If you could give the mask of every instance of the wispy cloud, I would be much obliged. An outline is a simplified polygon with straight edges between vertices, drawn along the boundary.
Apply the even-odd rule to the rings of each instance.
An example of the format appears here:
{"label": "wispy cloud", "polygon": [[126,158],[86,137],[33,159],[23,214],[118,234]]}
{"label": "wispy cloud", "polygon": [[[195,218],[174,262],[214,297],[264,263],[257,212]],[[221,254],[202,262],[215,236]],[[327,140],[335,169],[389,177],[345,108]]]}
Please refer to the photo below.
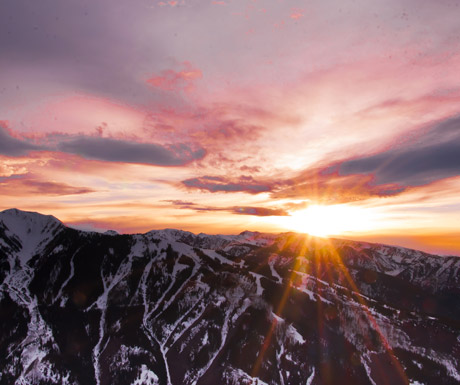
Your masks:
{"label": "wispy cloud", "polygon": [[160,89],[164,91],[178,91],[182,90],[187,91],[192,91],[194,82],[198,79],[201,79],[203,75],[201,71],[193,66],[190,62],[185,62],[181,64],[183,68],[179,71],[173,70],[174,69],[163,70],[160,74],[150,77],[147,81],[148,84],[156,88]]}
{"label": "wispy cloud", "polygon": [[226,207],[204,206],[191,202],[178,200],[166,200],[164,201],[172,204],[177,207],[184,209],[189,209],[194,210],[198,212],[209,211],[223,211],[235,214],[242,215],[248,215],[264,217],[265,216],[288,216],[289,214],[287,211],[281,208],[274,208],[251,206],[234,206]]}
{"label": "wispy cloud", "polygon": [[23,176],[13,177],[15,176],[7,178],[0,178],[0,194],[5,195],[22,196],[35,195],[37,194],[55,196],[78,195],[91,193],[97,191],[88,187],[79,187],[60,182],[48,181],[41,179],[30,178],[27,176]]}

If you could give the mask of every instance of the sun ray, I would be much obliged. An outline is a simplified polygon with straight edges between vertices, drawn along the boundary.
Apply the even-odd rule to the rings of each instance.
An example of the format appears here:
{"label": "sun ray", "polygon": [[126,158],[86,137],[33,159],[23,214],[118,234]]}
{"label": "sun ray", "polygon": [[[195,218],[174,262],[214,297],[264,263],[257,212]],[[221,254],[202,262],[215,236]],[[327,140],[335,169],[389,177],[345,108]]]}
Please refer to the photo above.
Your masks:
{"label": "sun ray", "polygon": [[[270,328],[266,336],[265,336],[263,345],[260,351],[253,368],[252,373],[252,377],[257,377],[267,350],[271,343],[272,337],[277,325],[277,320],[274,316]],[[280,301],[276,309],[275,314],[281,317],[288,298],[292,289],[294,278],[301,262],[299,258],[295,258],[294,267],[291,271],[289,278],[286,284]],[[307,247],[307,238],[302,243],[300,255],[304,254]],[[289,239],[285,246],[290,245],[294,240],[294,238]]]}
{"label": "sun ray", "polygon": [[380,214],[375,210],[370,208],[366,208],[350,204],[338,204],[330,205],[316,204],[312,203],[307,208],[290,212],[288,216],[279,216],[267,217],[262,220],[287,229],[298,232],[305,233],[315,236],[324,237],[352,232],[364,232],[375,229],[379,226]]}
{"label": "sun ray", "polygon": [[[324,278],[332,286],[341,275],[349,289],[349,294],[359,304],[371,327],[376,332],[379,339],[392,364],[403,383],[408,383],[407,377],[403,368],[396,357],[389,343],[378,324],[375,318],[370,311],[365,299],[360,293],[358,288],[332,241],[326,239],[313,237],[307,235],[302,238],[302,242],[296,257],[280,301],[275,311],[276,315],[282,317],[283,311],[285,307],[293,288],[295,288],[295,279],[298,273],[301,269],[302,258],[300,257],[305,255],[309,246],[313,246],[312,249],[313,254],[310,257],[313,263],[310,272],[315,279],[315,288],[317,313],[318,341],[317,346],[319,357],[322,356],[320,340],[325,338],[324,330],[326,313],[322,301],[318,299],[323,294],[323,282]],[[271,344],[278,322],[275,316],[272,321],[254,365],[252,372],[252,377],[257,377],[264,360],[267,351]],[[381,377],[385,376],[385,368],[376,360],[375,368]],[[322,374],[327,377],[328,375],[327,361],[321,369]],[[291,247],[296,238],[294,237],[286,242],[285,247]],[[334,278],[331,265],[338,269],[338,275],[337,279]],[[369,336],[363,334],[367,345],[373,344]]]}
{"label": "sun ray", "polygon": [[351,292],[360,305],[373,328],[378,334],[379,338],[382,343],[399,375],[404,383],[408,383],[408,379],[402,366],[396,357],[388,341],[383,333],[374,317],[369,310],[369,308],[363,296],[361,296],[358,288],[342,260],[340,255],[330,240],[325,240],[328,244],[329,250],[331,251],[334,261],[344,275],[345,279],[352,289]]}

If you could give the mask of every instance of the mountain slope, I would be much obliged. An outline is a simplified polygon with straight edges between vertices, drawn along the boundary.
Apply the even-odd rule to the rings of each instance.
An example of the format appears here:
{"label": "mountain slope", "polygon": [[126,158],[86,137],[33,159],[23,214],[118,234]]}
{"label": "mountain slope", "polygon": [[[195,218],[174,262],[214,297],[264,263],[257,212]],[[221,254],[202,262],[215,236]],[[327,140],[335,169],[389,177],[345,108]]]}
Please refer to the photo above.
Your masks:
{"label": "mountain slope", "polygon": [[460,384],[460,258],[436,256],[403,248],[340,240],[326,240],[290,233],[276,235],[247,232],[234,236],[197,234],[169,229],[134,235],[99,234],[67,228],[55,218],[8,209],[0,214],[0,384],[269,384]]}

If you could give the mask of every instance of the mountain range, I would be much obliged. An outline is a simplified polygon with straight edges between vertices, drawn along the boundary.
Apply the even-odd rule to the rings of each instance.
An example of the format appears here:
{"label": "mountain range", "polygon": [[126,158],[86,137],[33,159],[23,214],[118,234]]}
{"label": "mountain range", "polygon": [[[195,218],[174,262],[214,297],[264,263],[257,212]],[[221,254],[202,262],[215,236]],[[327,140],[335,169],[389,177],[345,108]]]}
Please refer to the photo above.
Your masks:
{"label": "mountain range", "polygon": [[206,235],[171,229],[149,231],[144,234],[121,235],[113,231],[102,233],[83,231],[67,227],[55,217],[12,209],[0,212],[0,384],[135,385],[314,385],[339,384],[343,385],[460,384],[460,256],[438,256],[400,247],[336,239],[318,238],[296,233],[268,234],[246,231],[238,235]]}

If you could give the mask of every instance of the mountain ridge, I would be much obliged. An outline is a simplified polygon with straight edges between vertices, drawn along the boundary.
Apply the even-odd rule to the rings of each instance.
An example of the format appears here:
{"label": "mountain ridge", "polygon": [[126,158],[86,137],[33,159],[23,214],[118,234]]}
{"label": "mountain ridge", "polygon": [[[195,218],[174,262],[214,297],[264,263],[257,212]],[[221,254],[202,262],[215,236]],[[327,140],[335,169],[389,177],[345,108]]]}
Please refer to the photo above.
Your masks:
{"label": "mountain ridge", "polygon": [[[11,231],[0,212],[0,374],[0,384],[52,384],[93,385],[113,384],[156,385],[267,384],[271,385],[388,384],[460,384],[460,258],[436,256],[410,249],[345,240],[313,238],[296,233],[268,234],[249,232],[227,236],[197,234],[172,229],[150,231],[144,234],[104,234],[73,229],[50,217],[39,217],[16,210],[5,214],[20,216],[25,230],[35,223],[31,231]],[[24,260],[22,248],[30,239],[35,246]]]}
{"label": "mountain ridge", "polygon": [[33,217],[42,217],[57,222],[63,226],[87,233],[94,233],[110,235],[146,235],[150,233],[155,235],[164,234],[171,234],[175,233],[181,236],[181,240],[187,235],[198,238],[214,238],[229,239],[239,237],[244,237],[248,238],[257,236],[269,239],[279,236],[287,236],[296,234],[309,236],[318,239],[328,239],[333,241],[344,242],[348,241],[356,244],[365,245],[368,247],[375,247],[379,246],[397,248],[403,251],[408,251],[421,252],[427,255],[442,257],[451,257],[460,258],[460,256],[429,253],[418,249],[397,245],[389,244],[378,242],[370,242],[345,238],[329,237],[321,237],[309,235],[305,233],[299,233],[291,231],[278,233],[270,233],[255,231],[245,230],[237,234],[209,234],[201,232],[197,234],[190,231],[175,228],[153,229],[143,233],[121,233],[111,229],[103,231],[99,231],[76,228],[67,225],[52,215],[42,214],[38,212],[21,210],[16,208],[7,209],[0,212],[0,222],[4,213],[15,213],[18,217],[22,216],[26,218],[29,214]]}

